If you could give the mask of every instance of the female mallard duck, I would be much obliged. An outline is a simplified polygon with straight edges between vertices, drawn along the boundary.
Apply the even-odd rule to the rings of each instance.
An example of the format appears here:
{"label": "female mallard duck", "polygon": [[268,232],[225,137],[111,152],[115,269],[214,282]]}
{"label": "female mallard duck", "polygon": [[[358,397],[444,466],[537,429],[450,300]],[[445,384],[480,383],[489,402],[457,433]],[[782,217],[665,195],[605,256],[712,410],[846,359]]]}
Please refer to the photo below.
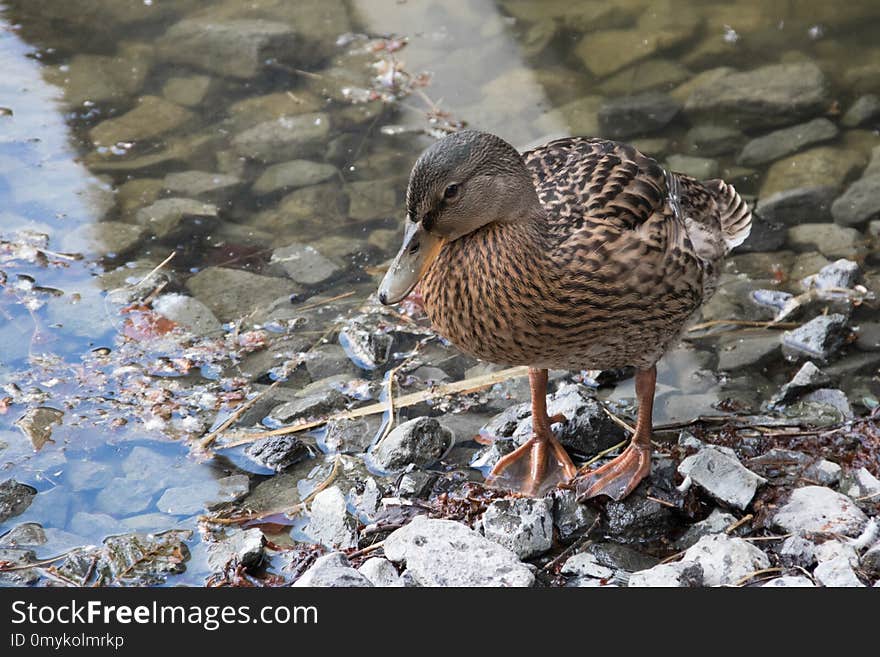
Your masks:
{"label": "female mallard duck", "polygon": [[[548,464],[558,464],[565,480],[573,479],[580,500],[603,494],[618,500],[629,494],[650,470],[652,413],[657,361],[679,336],[686,323],[713,290],[722,257],[749,236],[752,215],[733,187],[718,179],[705,182],[664,170],[656,161],[625,144],[594,138],[564,138],[522,154],[496,135],[464,130],[437,141],[422,154],[412,170],[407,191],[407,220],[403,244],[379,288],[379,298],[384,305],[401,301],[419,281],[426,311],[437,331],[466,353],[493,363],[529,366],[534,434],[527,442],[499,461],[490,475],[494,478],[525,457],[529,459],[523,488],[531,495],[555,479],[548,477]],[[639,412],[633,440],[621,455],[594,471],[579,473],[549,427],[560,419],[546,415],[547,369],[608,369],[635,365]]]}

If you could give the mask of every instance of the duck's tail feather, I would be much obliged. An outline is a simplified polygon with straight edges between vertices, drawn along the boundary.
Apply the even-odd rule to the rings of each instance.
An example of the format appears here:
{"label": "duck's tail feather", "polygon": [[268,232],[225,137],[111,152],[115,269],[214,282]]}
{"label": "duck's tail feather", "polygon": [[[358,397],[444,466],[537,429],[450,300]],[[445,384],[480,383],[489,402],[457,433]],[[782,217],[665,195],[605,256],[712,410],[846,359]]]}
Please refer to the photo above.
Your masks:
{"label": "duck's tail feather", "polygon": [[722,230],[722,236],[728,251],[743,243],[749,236],[752,223],[752,213],[748,206],[736,191],[733,186],[719,179],[704,182],[705,187],[710,189],[715,197],[719,212],[719,218]]}

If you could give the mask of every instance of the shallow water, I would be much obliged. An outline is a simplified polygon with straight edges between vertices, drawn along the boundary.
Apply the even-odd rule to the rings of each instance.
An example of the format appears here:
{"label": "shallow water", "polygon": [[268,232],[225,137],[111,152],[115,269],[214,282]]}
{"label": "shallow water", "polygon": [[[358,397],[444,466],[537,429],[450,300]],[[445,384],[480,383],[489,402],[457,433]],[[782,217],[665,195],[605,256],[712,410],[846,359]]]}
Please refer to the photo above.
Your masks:
{"label": "shallow water", "polygon": [[[748,167],[735,161],[746,141],[781,127],[825,115],[839,130],[800,151],[830,147],[839,194],[862,173],[871,150],[880,144],[878,115],[855,128],[841,125],[844,114],[863,94],[880,94],[880,9],[875,2],[852,2],[841,8],[818,2],[584,2],[474,0],[454,3],[384,0],[286,2],[91,0],[66,6],[46,0],[6,1],[0,21],[0,125],[0,239],[16,244],[49,236],[36,250],[0,250],[0,269],[7,275],[0,297],[0,377],[11,400],[0,416],[0,476],[34,486],[39,493],[25,513],[0,524],[0,534],[22,522],[39,522],[50,536],[37,555],[46,557],[126,531],[159,531],[179,526],[194,529],[218,478],[247,473],[253,491],[270,473],[236,450],[210,460],[194,454],[190,443],[220,421],[248,390],[254,372],[222,357],[220,346],[167,341],[133,325],[128,288],[174,253],[162,270],[168,281],[163,292],[194,292],[190,276],[216,266],[287,278],[270,261],[273,250],[297,242],[313,246],[334,265],[329,276],[308,276],[259,301],[244,297],[240,309],[203,297],[232,336],[236,318],[256,313],[240,326],[292,332],[291,354],[318,343],[336,318],[361,308],[378,281],[375,269],[397,250],[408,167],[445,124],[462,123],[495,133],[521,148],[566,134],[599,134],[598,110],[605,101],[651,90],[686,99],[688,84],[702,73],[727,65],[744,71],[774,63],[816,62],[831,88],[822,107],[794,120],[771,116],[753,118],[720,154],[694,143],[693,127],[714,122],[683,111],[659,128],[625,137],[659,159],[731,180],[748,199],[762,198],[773,160]],[[730,368],[720,368],[717,355],[766,339],[764,330],[744,331],[688,340],[663,360],[654,420],[661,424],[734,410],[756,410],[797,368],[763,345]],[[797,280],[844,254],[861,262],[866,289],[880,289],[878,262],[868,221],[860,221],[857,238],[835,250],[826,238],[805,247],[783,231],[776,245],[752,241],[749,253],[733,259],[704,318],[768,319],[747,297],[753,288],[798,290]],[[180,20],[195,16],[200,22],[255,18],[293,29],[292,43],[279,53],[248,59],[194,58],[165,36]],[[849,346],[841,358],[841,387],[861,414],[877,403],[876,352]],[[347,295],[315,312],[322,317],[300,332],[263,308],[287,293],[295,305]],[[35,405],[64,411],[63,421],[37,451],[14,422]],[[440,344],[425,362],[455,381],[475,364]],[[157,199],[189,196],[212,206],[153,221]],[[201,584],[209,572],[197,534],[187,572],[168,581]],[[187,170],[229,176],[228,183],[204,190],[191,180],[166,177]],[[253,131],[266,120],[295,121],[309,117],[293,131],[266,136]],[[340,374],[379,382],[400,357],[374,371],[339,366]],[[627,401],[635,395],[631,379],[600,392],[609,399]],[[864,305],[854,313],[853,325],[873,325],[880,317]],[[307,160],[307,173],[276,168],[291,160]],[[431,73],[428,85],[402,91],[423,70]],[[475,425],[500,409],[490,405],[476,409]],[[294,389],[332,373],[326,371],[289,383]],[[169,507],[170,490],[191,503]],[[522,386],[511,386],[511,402],[524,399]],[[397,355],[413,349],[413,340],[393,346]],[[360,97],[387,99],[353,104]],[[192,356],[197,346],[213,354]],[[306,476],[315,464],[294,471]]]}

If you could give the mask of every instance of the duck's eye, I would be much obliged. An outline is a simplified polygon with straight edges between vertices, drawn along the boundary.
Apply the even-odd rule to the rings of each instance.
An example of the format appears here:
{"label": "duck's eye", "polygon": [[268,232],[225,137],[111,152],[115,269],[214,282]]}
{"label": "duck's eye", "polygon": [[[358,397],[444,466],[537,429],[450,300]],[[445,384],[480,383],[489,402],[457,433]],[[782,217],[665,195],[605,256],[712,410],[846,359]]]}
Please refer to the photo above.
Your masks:
{"label": "duck's eye", "polygon": [[454,183],[447,186],[444,192],[444,199],[450,199],[454,198],[458,195],[459,191],[459,185]]}

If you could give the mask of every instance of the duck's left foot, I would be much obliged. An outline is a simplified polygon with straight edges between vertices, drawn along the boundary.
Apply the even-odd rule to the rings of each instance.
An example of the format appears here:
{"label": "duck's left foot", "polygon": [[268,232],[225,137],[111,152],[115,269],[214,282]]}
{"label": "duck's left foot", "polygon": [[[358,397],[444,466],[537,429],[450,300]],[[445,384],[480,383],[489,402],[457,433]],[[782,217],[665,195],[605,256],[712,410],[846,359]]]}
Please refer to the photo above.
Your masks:
{"label": "duck's left foot", "polygon": [[647,447],[634,440],[621,454],[610,462],[594,470],[578,474],[572,482],[576,491],[578,501],[583,501],[601,495],[605,495],[617,501],[625,497],[649,474],[651,458],[650,442]]}

